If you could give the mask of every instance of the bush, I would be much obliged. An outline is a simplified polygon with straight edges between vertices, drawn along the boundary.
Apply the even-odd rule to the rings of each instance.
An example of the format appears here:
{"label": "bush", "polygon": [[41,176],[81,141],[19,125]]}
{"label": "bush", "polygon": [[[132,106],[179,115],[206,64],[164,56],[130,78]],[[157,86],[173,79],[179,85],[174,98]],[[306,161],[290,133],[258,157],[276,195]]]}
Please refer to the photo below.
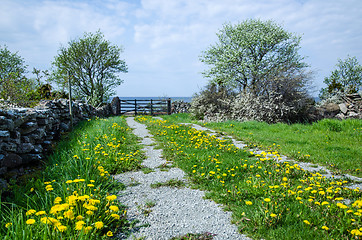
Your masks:
{"label": "bush", "polygon": [[191,106],[190,111],[193,117],[200,120],[213,121],[235,120],[240,121],[250,121],[248,120],[264,121],[269,123],[282,122],[299,122],[308,120],[308,110],[313,102],[311,99],[304,95],[294,95],[284,96],[280,94],[273,93],[268,96],[257,96],[248,92],[236,95],[232,92],[216,86],[214,85],[210,85],[203,91],[194,97]]}
{"label": "bush", "polygon": [[226,88],[221,87],[214,84],[211,84],[206,86],[205,90],[194,96],[189,111],[193,117],[199,120],[220,121],[228,119],[230,114],[231,108],[230,109],[231,100],[234,99],[235,95],[232,91]]}

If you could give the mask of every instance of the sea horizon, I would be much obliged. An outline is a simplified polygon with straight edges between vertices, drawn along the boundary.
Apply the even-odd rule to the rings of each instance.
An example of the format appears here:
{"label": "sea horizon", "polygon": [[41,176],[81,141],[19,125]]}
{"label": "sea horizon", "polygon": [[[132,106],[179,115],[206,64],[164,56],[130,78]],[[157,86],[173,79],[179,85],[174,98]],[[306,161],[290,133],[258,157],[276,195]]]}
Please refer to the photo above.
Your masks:
{"label": "sea horizon", "polygon": [[[119,99],[124,100],[155,100],[171,99],[171,101],[178,101],[191,102],[192,98],[193,97],[123,97],[119,96],[118,95]],[[110,101],[114,98],[112,97],[111,96]]]}

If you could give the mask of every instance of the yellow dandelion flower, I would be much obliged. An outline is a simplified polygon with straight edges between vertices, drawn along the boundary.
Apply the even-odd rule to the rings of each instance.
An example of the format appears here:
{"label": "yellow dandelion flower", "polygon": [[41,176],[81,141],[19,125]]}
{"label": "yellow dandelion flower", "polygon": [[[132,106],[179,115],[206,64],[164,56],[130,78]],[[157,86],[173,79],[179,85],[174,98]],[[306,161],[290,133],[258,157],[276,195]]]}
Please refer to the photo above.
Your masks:
{"label": "yellow dandelion flower", "polygon": [[264,201],[266,202],[270,202],[272,200],[269,198],[265,198]]}
{"label": "yellow dandelion flower", "polygon": [[94,213],[94,212],[89,210],[85,213],[88,215],[93,215]]}
{"label": "yellow dandelion flower", "polygon": [[35,223],[36,222],[35,219],[28,219],[26,222],[26,224],[31,225]]}
{"label": "yellow dandelion flower", "polygon": [[82,221],[77,221],[75,224],[75,229],[78,230],[82,230],[83,226],[83,225],[87,224],[85,222],[81,220]]}
{"label": "yellow dandelion flower", "polygon": [[54,204],[58,204],[62,201],[61,197],[56,197],[54,201]]}
{"label": "yellow dandelion flower", "polygon": [[74,212],[71,210],[67,210],[69,211],[64,212],[64,217],[72,220],[72,219],[76,218],[74,216]]}
{"label": "yellow dandelion flower", "polygon": [[32,214],[36,213],[36,210],[32,209],[31,209],[26,212],[26,216],[32,215]]}
{"label": "yellow dandelion flower", "polygon": [[111,214],[111,218],[112,216],[113,218],[118,220],[119,218],[120,220],[120,215],[116,214]]}
{"label": "yellow dandelion flower", "polygon": [[269,215],[272,217],[275,218],[277,215],[273,213]]}
{"label": "yellow dandelion flower", "polygon": [[247,205],[251,205],[254,204],[250,201],[245,201],[245,204]]}
{"label": "yellow dandelion flower", "polygon": [[357,236],[362,236],[362,232],[360,231],[358,230],[360,229],[353,229],[352,231],[351,229],[351,234]]}
{"label": "yellow dandelion flower", "polygon": [[113,236],[113,233],[110,231],[108,231],[106,235],[109,237]]}
{"label": "yellow dandelion flower", "polygon": [[94,226],[98,229],[100,229],[104,227],[104,225],[102,221],[97,221],[99,222],[95,222]]}
{"label": "yellow dandelion flower", "polygon": [[57,226],[56,229],[61,232],[63,232],[67,230],[67,226],[61,225],[59,226]]}
{"label": "yellow dandelion flower", "polygon": [[116,195],[109,195],[111,196],[107,196],[106,199],[109,201],[113,201],[118,198],[117,197]]}
{"label": "yellow dandelion flower", "polygon": [[303,222],[308,225],[312,224],[307,220],[304,220]]}
{"label": "yellow dandelion flower", "polygon": [[115,212],[119,211],[119,208],[117,206],[113,205],[109,207],[109,209]]}
{"label": "yellow dandelion flower", "polygon": [[8,222],[10,223],[6,223],[5,226],[7,228],[8,228],[13,225],[11,224],[13,223]]}
{"label": "yellow dandelion flower", "polygon": [[330,229],[326,226],[322,226],[321,228],[327,231]]}
{"label": "yellow dandelion flower", "polygon": [[45,215],[47,213],[44,211],[40,211],[34,214],[37,216]]}

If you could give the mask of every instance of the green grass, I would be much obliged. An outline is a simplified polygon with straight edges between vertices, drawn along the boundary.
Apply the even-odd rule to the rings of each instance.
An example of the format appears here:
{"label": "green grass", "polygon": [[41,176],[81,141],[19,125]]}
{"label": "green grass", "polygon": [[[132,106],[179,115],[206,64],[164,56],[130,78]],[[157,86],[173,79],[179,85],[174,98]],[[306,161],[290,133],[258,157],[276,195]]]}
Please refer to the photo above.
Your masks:
{"label": "green grass", "polygon": [[154,172],[156,171],[151,168],[147,167],[143,167],[140,169],[144,174],[148,174],[152,172]]}
{"label": "green grass", "polygon": [[[247,144],[251,148],[258,147],[265,150],[276,150],[282,154],[296,160],[313,163],[325,166],[333,171],[337,174],[343,173],[347,173],[355,176],[362,177],[362,120],[351,119],[342,121],[338,120],[325,119],[312,124],[293,124],[289,125],[284,123],[270,124],[253,121],[245,122],[229,121],[217,123],[214,122],[203,124],[205,127],[224,132]],[[164,116],[164,118],[173,122],[196,122],[191,120],[188,114],[176,114],[169,116]]]}
{"label": "green grass", "polygon": [[185,187],[185,183],[183,181],[175,179],[172,179],[166,182],[158,182],[150,185],[151,188],[170,187],[177,188],[181,188]]}
{"label": "green grass", "polygon": [[206,196],[223,205],[226,210],[233,211],[233,222],[238,225],[240,231],[254,238],[273,239],[350,239],[356,237],[362,230],[362,198],[361,191],[348,188],[349,181],[345,179],[337,180],[324,178],[320,173],[306,172],[297,165],[285,162],[279,164],[275,161],[280,155],[277,151],[264,152],[257,156],[245,150],[238,149],[228,140],[221,140],[205,132],[196,130],[184,125],[180,125],[168,120],[156,120],[149,117],[138,117],[137,120],[146,124],[163,150],[163,154],[168,161],[174,161],[176,165],[186,172],[193,185],[206,191]]}
{"label": "green grass", "polygon": [[184,234],[186,235],[171,238],[170,240],[211,240],[213,239],[215,235],[210,233],[199,233],[195,234],[193,233],[187,233],[189,234]]}
{"label": "green grass", "polygon": [[32,176],[25,176],[11,186],[9,192],[3,194],[0,204],[0,236],[4,239],[101,239],[109,237],[118,231],[127,232],[131,224],[126,219],[125,207],[120,204],[112,193],[117,192],[124,187],[109,175],[139,168],[144,156],[140,151],[141,147],[137,142],[137,137],[133,135],[124,118],[117,117],[115,118],[92,120],[82,122],[59,143],[54,153],[49,157],[42,170]]}

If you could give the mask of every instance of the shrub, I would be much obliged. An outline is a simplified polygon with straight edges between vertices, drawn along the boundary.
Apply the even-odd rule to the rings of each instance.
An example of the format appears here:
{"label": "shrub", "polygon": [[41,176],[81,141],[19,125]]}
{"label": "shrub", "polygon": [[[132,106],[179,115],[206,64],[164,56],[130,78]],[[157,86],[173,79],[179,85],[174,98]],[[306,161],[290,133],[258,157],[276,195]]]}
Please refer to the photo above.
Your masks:
{"label": "shrub", "polygon": [[263,121],[270,123],[281,122],[295,122],[308,120],[307,113],[313,101],[305,95],[291,94],[287,96],[281,94],[273,93],[267,96],[257,96],[249,92],[247,92],[236,95],[232,92],[210,84],[204,91],[194,97],[191,106],[190,111],[193,117],[200,120],[213,121],[235,120],[242,121],[252,120]]}
{"label": "shrub", "polygon": [[231,107],[230,109],[231,100],[234,99],[235,94],[229,89],[213,84],[209,84],[203,91],[193,97],[189,111],[193,117],[199,120],[206,120],[212,121],[210,120],[217,121],[226,120],[230,114]]}

